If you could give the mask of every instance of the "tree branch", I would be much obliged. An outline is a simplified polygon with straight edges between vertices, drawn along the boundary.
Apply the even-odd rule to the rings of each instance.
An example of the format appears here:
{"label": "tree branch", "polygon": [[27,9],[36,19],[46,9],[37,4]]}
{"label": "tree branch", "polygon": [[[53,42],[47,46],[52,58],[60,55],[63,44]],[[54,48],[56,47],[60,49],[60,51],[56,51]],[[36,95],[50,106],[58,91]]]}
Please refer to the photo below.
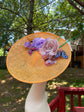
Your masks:
{"label": "tree branch", "polygon": [[0,6],[0,9],[6,10],[16,15],[18,15],[21,19],[22,17],[22,19],[27,25],[27,21],[25,21],[25,20],[19,13],[15,12],[10,9],[6,8]]}
{"label": "tree branch", "polygon": [[52,0],[52,1],[40,8],[34,11],[37,11],[44,8],[55,1],[56,0]]}
{"label": "tree branch", "polygon": [[52,1],[40,8],[41,9],[42,9],[55,1],[56,0],[52,0]]}
{"label": "tree branch", "polygon": [[49,21],[41,23],[39,26],[44,24],[51,23],[53,21],[63,21],[61,20],[67,18],[67,16],[65,17],[60,18],[62,19],[58,18],[52,20],[51,18]]}
{"label": "tree branch", "polygon": [[22,10],[20,9],[23,9],[23,13],[27,20],[28,20],[28,18],[25,12],[25,9],[23,8],[28,7],[28,3],[26,3],[26,5],[24,7],[22,6],[23,4],[22,5],[20,0],[19,12]]}
{"label": "tree branch", "polygon": [[19,30],[19,28],[14,28],[16,29],[4,29],[0,32],[5,32],[3,31],[10,32],[17,32],[21,34],[22,33],[23,35],[23,30]]}
{"label": "tree branch", "polygon": [[84,15],[84,11],[83,11],[79,8],[78,8],[74,2],[71,1],[73,0],[68,0],[69,3],[75,8],[83,15]]}
{"label": "tree branch", "polygon": [[30,10],[28,22],[27,27],[27,34],[31,34],[32,32],[32,26],[33,20],[34,8],[34,0],[30,0]]}
{"label": "tree branch", "polygon": [[83,2],[80,0],[73,0],[75,1],[83,7],[84,7],[84,2]]}

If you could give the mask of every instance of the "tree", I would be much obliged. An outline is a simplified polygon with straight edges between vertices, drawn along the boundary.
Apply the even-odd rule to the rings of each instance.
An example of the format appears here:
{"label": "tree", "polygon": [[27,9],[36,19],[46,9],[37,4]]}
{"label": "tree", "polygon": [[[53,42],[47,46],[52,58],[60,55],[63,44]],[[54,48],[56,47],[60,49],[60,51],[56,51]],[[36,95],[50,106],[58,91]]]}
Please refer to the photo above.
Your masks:
{"label": "tree", "polygon": [[68,0],[69,3],[75,8],[83,15],[84,15],[84,9],[83,11],[84,5],[84,0]]}
{"label": "tree", "polygon": [[[0,20],[0,48],[4,48],[4,54],[3,54],[5,57],[5,46],[10,46],[9,43],[9,42],[12,38],[12,31],[11,33],[10,28],[13,23],[12,17],[13,18],[15,17],[10,15],[9,14],[7,11],[1,11]],[[8,17],[8,15],[9,15],[9,16]],[[10,18],[10,19],[9,20],[9,18]]]}
{"label": "tree", "polygon": [[[11,31],[15,31],[13,32],[17,31],[21,33],[22,32],[23,34],[23,29],[25,28],[20,26],[24,26],[27,25],[28,26],[27,29],[28,31],[29,28],[28,27],[32,26],[30,24],[30,23],[33,24],[29,21],[32,21],[32,17],[31,16],[33,15],[33,11],[30,11],[30,14],[32,15],[27,14],[29,13],[29,3],[30,5],[30,9],[32,6],[32,9],[34,4],[31,3],[34,3],[34,0],[26,1],[28,0],[24,1],[26,0],[21,1],[17,0],[19,1],[15,0],[10,1],[12,0],[5,0],[7,1],[2,1],[1,5],[0,6],[1,9],[4,10],[8,11],[9,13],[10,15],[10,13],[14,16],[15,14],[15,18],[13,19],[14,23],[11,27]],[[29,33],[31,33],[30,31]]]}
{"label": "tree", "polygon": [[[45,5],[48,0],[44,1],[46,2],[42,2],[39,0],[34,1],[36,0],[29,0],[31,1],[25,0],[22,1],[12,0],[13,1],[9,0],[4,1],[6,2],[2,1],[2,5],[1,3],[0,7],[2,10],[6,10],[7,11],[12,13],[10,14],[16,15],[15,22],[14,26],[13,26],[12,30],[17,30],[15,26],[18,26],[15,24],[19,23],[23,26],[25,26],[23,29],[25,28],[27,31],[26,33],[28,34],[32,33],[32,28],[33,20],[33,16],[34,14],[37,15],[36,13],[38,13],[38,10],[36,5],[35,7],[36,3],[40,8],[40,3],[42,7],[43,5],[41,4],[44,4]],[[23,24],[21,24],[22,21]]]}
{"label": "tree", "polygon": [[[71,36],[73,36],[79,34],[81,29],[82,29],[84,19],[80,12],[79,13],[77,9],[76,11],[76,9],[72,7],[73,6],[69,4],[68,1],[64,0],[60,1],[58,1],[58,4],[56,8],[55,7],[55,11],[59,12],[58,13],[57,15],[59,19],[57,25],[58,23],[58,27],[59,26],[62,28],[70,30],[73,29],[74,31],[74,35]],[[54,19],[56,16],[56,12],[54,12]]]}
{"label": "tree", "polygon": [[[26,0],[20,1],[22,0],[11,0],[13,1],[9,0],[4,0],[0,1],[0,10],[1,8],[0,13],[1,13],[0,18],[0,34],[1,32],[0,39],[0,47],[3,47],[4,49],[4,56],[5,54],[5,46],[9,46],[9,44],[12,38],[12,42],[14,42],[20,38],[25,35],[31,34],[33,31],[37,29],[40,30],[42,29],[40,24],[45,23],[45,21],[48,21],[47,14],[43,13],[45,12],[45,8],[46,6],[56,0],[52,0],[50,3],[48,0],[44,1],[38,0],[29,0],[31,1]],[[40,23],[39,25],[37,24]],[[50,8],[49,6],[48,8]],[[43,18],[40,18],[41,17]],[[47,22],[46,23],[47,25]]]}
{"label": "tree", "polygon": [[[7,19],[6,19],[5,23],[7,23],[8,19],[9,21],[11,20],[7,17],[12,16],[10,17],[12,21],[9,28],[6,29],[5,33],[8,32],[12,32],[12,34],[14,42],[18,39],[25,35],[27,35],[33,32],[34,30],[47,31],[54,33],[61,34],[59,31],[59,28],[64,28],[68,29],[68,30],[73,28],[77,30],[78,31],[77,29],[81,29],[82,25],[83,18],[82,17],[80,13],[68,3],[68,1],[64,0],[57,0],[59,1],[53,0],[11,0],[4,0],[0,1],[0,8],[4,13],[8,12],[8,15],[6,15]],[[4,29],[4,25],[3,28],[1,29]],[[3,13],[0,14],[3,15]]]}

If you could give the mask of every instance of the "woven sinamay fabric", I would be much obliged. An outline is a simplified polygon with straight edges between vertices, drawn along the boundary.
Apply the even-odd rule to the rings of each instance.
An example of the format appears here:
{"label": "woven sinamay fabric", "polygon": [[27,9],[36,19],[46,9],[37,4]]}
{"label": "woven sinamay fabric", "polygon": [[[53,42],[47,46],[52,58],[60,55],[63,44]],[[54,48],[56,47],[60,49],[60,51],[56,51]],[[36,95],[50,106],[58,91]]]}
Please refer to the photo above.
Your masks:
{"label": "woven sinamay fabric", "polygon": [[[57,39],[58,41],[59,36],[56,35],[51,33],[44,32],[41,32],[37,33],[31,34],[22,38],[15,43],[11,48],[7,56],[7,62],[6,60],[7,67],[9,71],[12,76],[20,81],[27,83],[38,83],[47,81],[52,79],[60,75],[68,66],[70,62],[71,58],[71,51],[70,47],[67,43],[63,46],[60,49],[64,50],[66,53],[68,57],[68,59],[65,59],[60,56],[57,60],[58,61],[54,64],[49,66],[46,66],[44,60],[42,58],[41,53],[40,55],[39,51],[34,51],[31,56],[29,55],[28,50],[28,49],[24,47],[24,43],[30,40],[31,41],[33,41],[33,39],[37,38],[37,37],[46,39],[47,38]],[[59,46],[60,46],[66,42],[64,39],[60,38],[58,42],[59,42]]]}

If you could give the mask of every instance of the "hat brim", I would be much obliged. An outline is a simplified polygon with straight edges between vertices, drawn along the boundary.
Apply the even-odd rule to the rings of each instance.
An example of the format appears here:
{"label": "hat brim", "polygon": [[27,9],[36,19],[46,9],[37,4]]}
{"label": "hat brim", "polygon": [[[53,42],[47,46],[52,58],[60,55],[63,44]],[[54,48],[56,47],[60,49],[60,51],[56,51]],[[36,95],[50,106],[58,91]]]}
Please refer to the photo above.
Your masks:
{"label": "hat brim", "polygon": [[[24,47],[25,40],[26,41],[28,41],[28,39],[33,40],[33,39],[38,37],[41,38],[49,38],[49,37],[54,39],[58,39],[60,37],[56,35],[51,33],[45,32],[40,32],[38,33],[31,34],[22,38],[15,43],[11,48],[7,56],[7,58],[6,62],[8,70],[13,77],[20,81],[27,83],[39,83],[47,81],[57,77],[58,76],[67,68],[70,62],[71,58],[71,50],[69,45],[67,44],[65,44],[62,48],[62,50],[64,50],[68,56],[68,59],[63,59],[65,58],[59,57],[59,58],[56,63],[57,64],[49,65],[51,66],[46,66],[44,60],[43,60],[41,55],[36,51],[30,56],[28,53],[28,49]],[[59,43],[59,45],[61,45],[66,42],[64,39],[60,38]]]}

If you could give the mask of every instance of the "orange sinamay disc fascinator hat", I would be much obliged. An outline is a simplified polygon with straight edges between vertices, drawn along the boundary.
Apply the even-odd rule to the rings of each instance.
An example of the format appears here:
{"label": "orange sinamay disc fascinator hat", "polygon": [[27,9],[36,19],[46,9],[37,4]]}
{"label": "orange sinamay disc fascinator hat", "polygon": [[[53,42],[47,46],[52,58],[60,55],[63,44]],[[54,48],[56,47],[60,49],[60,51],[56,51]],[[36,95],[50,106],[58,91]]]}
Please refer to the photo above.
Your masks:
{"label": "orange sinamay disc fascinator hat", "polygon": [[22,38],[15,43],[11,48],[7,56],[7,62],[6,60],[7,66],[7,67],[11,75],[15,78],[23,82],[30,83],[38,83],[47,81],[57,77],[58,76],[67,68],[70,62],[71,58],[71,51],[70,47],[65,40],[54,34],[45,32],[41,32],[37,33],[31,34]]}

